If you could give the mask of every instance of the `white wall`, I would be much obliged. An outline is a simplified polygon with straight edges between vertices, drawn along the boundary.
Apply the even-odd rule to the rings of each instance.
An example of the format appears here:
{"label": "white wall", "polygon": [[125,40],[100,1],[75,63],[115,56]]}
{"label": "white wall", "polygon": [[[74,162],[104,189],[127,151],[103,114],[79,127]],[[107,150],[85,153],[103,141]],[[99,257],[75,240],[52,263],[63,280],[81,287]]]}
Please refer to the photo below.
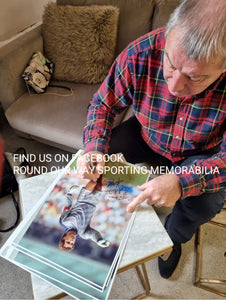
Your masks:
{"label": "white wall", "polygon": [[0,41],[4,41],[10,39],[18,33],[24,30],[30,26],[41,21],[44,7],[48,2],[55,2],[55,0],[0,0]]}

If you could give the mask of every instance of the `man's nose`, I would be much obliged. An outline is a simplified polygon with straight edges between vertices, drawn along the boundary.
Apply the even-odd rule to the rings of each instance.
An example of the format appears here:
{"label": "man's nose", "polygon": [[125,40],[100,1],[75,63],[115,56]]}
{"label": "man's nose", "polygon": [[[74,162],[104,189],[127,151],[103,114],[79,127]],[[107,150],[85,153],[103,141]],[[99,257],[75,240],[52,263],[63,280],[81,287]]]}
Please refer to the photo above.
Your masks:
{"label": "man's nose", "polygon": [[170,91],[173,92],[180,92],[184,90],[185,88],[185,83],[186,81],[183,75],[184,74],[182,74],[177,70],[175,71],[174,72],[172,76],[168,82],[168,86]]}

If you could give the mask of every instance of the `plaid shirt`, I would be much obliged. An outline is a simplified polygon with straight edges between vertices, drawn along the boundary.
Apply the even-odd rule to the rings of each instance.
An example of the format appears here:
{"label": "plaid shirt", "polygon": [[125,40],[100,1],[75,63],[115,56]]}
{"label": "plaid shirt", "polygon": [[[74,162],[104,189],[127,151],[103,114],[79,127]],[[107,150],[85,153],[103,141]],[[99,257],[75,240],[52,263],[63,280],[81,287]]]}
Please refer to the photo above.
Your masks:
{"label": "plaid shirt", "polygon": [[[206,170],[202,174],[185,172],[178,174],[182,187],[184,197],[200,194],[204,192],[215,192],[225,187],[226,178],[226,72],[221,77],[204,91],[198,95],[182,97],[177,97],[170,94],[165,80],[163,76],[163,60],[165,43],[164,28],[160,28],[143,36],[132,43],[120,54],[113,64],[108,75],[91,102],[88,114],[88,122],[84,132],[85,152],[96,150],[107,153],[114,117],[132,104],[134,114],[142,126],[142,137],[154,151],[176,163],[198,152],[210,149],[222,142],[220,152],[207,159],[194,162],[194,167],[201,167]],[[217,167],[218,172],[213,172],[213,168]]]}

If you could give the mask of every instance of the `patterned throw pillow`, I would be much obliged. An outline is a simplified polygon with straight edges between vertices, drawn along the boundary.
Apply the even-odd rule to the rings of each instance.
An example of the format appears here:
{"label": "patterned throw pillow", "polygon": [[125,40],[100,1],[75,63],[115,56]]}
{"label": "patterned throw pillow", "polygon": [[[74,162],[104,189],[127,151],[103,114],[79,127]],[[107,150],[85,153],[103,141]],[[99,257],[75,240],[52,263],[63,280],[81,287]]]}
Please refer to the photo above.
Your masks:
{"label": "patterned throw pillow", "polygon": [[69,81],[77,83],[98,83],[102,82],[108,72],[115,57],[115,52],[117,36],[119,9],[113,6],[72,6],[68,5],[64,6],[57,5],[54,3],[49,3],[45,9],[43,17],[42,31],[44,43],[44,51],[47,56],[54,64],[54,80]]}
{"label": "patterned throw pillow", "polygon": [[29,93],[30,91],[29,87],[32,87],[35,92],[40,93],[44,93],[46,89],[49,84],[51,77],[53,73],[53,63],[49,60],[40,52],[34,52],[29,62],[22,75],[23,79],[24,79],[27,86]]}

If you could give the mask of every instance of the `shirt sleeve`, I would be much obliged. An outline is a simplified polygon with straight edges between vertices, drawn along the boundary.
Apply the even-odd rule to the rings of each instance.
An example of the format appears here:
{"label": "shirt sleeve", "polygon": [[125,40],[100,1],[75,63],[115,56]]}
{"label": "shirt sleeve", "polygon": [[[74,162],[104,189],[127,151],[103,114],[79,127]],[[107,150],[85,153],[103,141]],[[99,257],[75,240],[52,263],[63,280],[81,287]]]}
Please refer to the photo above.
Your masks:
{"label": "shirt sleeve", "polygon": [[186,169],[182,168],[180,174],[177,174],[181,183],[183,193],[182,197],[185,198],[189,196],[193,196],[208,192],[211,193],[217,192],[225,189],[226,185],[226,132],[224,132],[223,139],[221,146],[221,150],[216,154],[207,159],[199,160],[193,162],[193,164]]}
{"label": "shirt sleeve", "polygon": [[116,116],[132,103],[132,82],[127,60],[127,49],[125,49],[118,57],[113,64],[106,78],[92,100],[89,107],[87,121],[87,125],[84,129],[83,140],[85,148],[85,152],[93,151],[95,150],[107,154],[113,122]]}

